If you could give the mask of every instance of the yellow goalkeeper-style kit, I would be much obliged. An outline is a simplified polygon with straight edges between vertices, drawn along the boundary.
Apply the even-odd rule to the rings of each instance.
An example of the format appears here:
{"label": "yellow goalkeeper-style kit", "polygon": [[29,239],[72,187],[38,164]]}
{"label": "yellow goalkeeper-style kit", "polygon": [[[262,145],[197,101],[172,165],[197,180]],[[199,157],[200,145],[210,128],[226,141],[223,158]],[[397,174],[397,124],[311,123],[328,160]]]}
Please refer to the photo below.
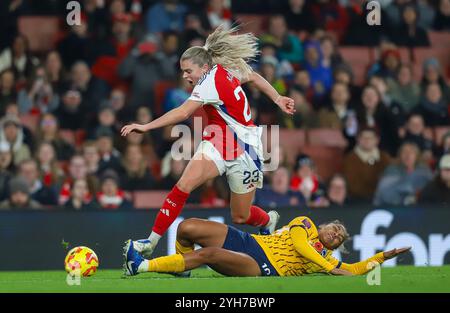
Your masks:
{"label": "yellow goalkeeper-style kit", "polygon": [[332,256],[333,251],[325,248],[318,238],[318,232],[316,227],[309,217],[302,216],[294,219],[286,226],[278,230],[273,235],[252,235],[264,252],[271,264],[276,270],[280,276],[296,276],[314,273],[326,273],[336,268],[344,269],[356,275],[364,274],[370,270],[368,264],[374,261],[380,264],[384,262],[384,257],[382,252],[366,260],[356,263],[351,264],[343,263]]}

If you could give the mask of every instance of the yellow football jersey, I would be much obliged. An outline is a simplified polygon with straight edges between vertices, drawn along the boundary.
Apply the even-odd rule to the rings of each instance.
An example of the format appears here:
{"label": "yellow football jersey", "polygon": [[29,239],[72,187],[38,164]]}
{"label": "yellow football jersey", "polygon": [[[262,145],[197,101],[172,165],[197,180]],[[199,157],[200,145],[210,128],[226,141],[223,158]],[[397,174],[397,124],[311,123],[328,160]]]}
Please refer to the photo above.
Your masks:
{"label": "yellow football jersey", "polygon": [[316,227],[309,217],[302,216],[294,219],[287,225],[277,230],[274,234],[266,236],[260,235],[252,235],[264,251],[267,257],[280,276],[294,276],[322,272],[328,272],[325,268],[313,262],[299,254],[294,247],[290,231],[291,227],[301,227],[306,231],[308,244],[312,246],[327,262],[331,268],[336,267],[340,262],[331,255],[333,251],[325,248],[318,238],[318,232]]}

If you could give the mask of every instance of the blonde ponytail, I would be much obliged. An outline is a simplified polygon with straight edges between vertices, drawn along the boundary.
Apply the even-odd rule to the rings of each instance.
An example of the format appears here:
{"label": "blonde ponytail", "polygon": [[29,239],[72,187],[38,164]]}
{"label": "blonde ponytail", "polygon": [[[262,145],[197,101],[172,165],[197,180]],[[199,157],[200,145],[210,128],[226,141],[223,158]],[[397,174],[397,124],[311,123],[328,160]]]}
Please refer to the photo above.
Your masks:
{"label": "blonde ponytail", "polygon": [[192,47],[186,50],[182,55],[181,60],[190,59],[196,64],[200,66],[207,64],[211,66],[219,64],[233,73],[238,79],[248,78],[252,72],[252,68],[247,63],[255,58],[259,54],[257,38],[252,33],[238,34],[234,34],[240,28],[236,27],[226,30],[222,24],[212,33],[208,36],[203,47]]}

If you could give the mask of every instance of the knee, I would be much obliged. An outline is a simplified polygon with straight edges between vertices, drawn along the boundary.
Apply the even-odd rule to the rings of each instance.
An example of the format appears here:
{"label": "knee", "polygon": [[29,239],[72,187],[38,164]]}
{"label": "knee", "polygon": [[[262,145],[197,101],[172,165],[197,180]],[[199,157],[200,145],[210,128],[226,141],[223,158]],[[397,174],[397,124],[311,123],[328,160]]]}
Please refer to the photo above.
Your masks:
{"label": "knee", "polygon": [[195,235],[197,228],[196,223],[197,219],[193,218],[191,218],[181,222],[178,226],[177,232],[177,236],[178,238],[191,239],[195,237]]}
{"label": "knee", "polygon": [[213,264],[217,263],[218,259],[218,253],[220,249],[221,248],[211,247],[207,247],[199,250],[199,252],[198,252],[200,257],[203,261],[203,263],[209,264]]}

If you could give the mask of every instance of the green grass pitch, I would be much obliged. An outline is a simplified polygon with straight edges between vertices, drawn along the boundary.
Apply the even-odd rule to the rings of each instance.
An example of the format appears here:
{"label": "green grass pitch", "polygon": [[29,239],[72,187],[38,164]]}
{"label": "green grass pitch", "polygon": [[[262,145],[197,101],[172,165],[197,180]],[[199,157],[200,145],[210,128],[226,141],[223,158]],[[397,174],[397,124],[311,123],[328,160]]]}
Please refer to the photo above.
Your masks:
{"label": "green grass pitch", "polygon": [[69,286],[66,282],[66,274],[63,270],[59,271],[44,271],[0,272],[0,292],[139,292],[168,293],[174,292],[189,293],[240,292],[244,293],[305,292],[319,293],[326,292],[444,292],[450,292],[450,265],[439,267],[424,267],[400,266],[393,268],[381,268],[381,284],[371,286],[367,284],[366,276],[342,277],[323,275],[317,275],[297,277],[269,277],[247,278],[224,277],[207,268],[194,270],[191,278],[176,278],[166,274],[141,274],[137,276],[124,278],[121,270],[99,270],[93,277],[82,278],[80,286]]}

